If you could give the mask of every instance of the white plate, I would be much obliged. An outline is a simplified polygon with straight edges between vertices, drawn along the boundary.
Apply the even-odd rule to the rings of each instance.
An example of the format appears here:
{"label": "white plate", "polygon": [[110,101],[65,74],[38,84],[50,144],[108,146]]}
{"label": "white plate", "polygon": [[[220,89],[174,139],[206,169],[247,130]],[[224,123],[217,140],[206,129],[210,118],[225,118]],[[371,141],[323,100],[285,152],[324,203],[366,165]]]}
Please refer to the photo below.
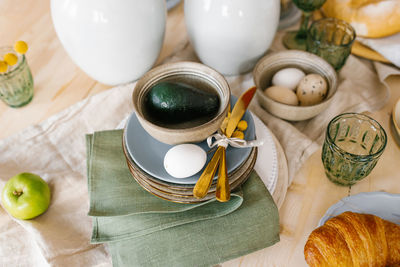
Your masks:
{"label": "white plate", "polygon": [[256,135],[258,140],[263,140],[263,145],[259,147],[258,152],[256,163],[254,168],[257,173],[271,194],[275,191],[276,186],[278,178],[278,169],[277,150],[272,134],[265,124],[254,114],[250,112],[253,118],[255,126]]}
{"label": "white plate", "polygon": [[350,211],[360,213],[372,214],[377,216],[388,221],[398,224],[400,224],[400,194],[392,194],[384,192],[367,192],[363,193],[360,193],[356,195],[343,198],[337,203],[330,207],[325,214],[321,219],[318,225],[319,226],[323,225],[327,220],[340,214],[346,211]]}
{"label": "white plate", "polygon": [[[277,150],[272,133],[270,131],[265,125],[257,116],[250,112],[254,122],[257,139],[265,141],[263,145],[259,147],[258,152],[257,160],[255,165],[255,169],[268,190],[273,194],[275,190],[277,183],[279,173],[278,172],[278,159]],[[121,121],[117,127],[118,130],[124,128],[130,116]],[[286,174],[281,173],[287,180],[287,166],[285,161],[285,168]],[[284,189],[286,193],[286,185]],[[287,181],[284,183],[287,184]]]}

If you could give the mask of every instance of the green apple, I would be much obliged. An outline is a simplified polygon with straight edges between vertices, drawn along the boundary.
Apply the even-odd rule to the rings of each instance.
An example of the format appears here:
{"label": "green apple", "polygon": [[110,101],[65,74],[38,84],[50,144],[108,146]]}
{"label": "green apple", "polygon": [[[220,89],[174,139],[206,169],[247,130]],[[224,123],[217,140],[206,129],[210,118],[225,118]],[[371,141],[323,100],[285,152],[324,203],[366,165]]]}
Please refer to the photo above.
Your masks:
{"label": "green apple", "polygon": [[48,185],[40,176],[30,173],[21,173],[9,179],[4,187],[2,193],[2,202],[5,209],[14,217],[20,219],[31,219],[45,212],[50,204],[50,190]]}

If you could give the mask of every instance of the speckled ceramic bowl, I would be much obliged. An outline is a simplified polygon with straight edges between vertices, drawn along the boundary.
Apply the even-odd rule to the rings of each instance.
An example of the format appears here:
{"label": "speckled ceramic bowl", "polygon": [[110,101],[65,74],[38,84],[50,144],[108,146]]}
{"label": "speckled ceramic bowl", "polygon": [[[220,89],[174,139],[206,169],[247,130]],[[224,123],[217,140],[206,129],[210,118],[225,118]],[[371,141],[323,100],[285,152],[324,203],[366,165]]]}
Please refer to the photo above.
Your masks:
{"label": "speckled ceramic bowl", "polygon": [[[323,59],[313,54],[304,51],[294,50],[288,50],[290,51],[285,51],[268,54],[258,62],[253,71],[254,82],[257,87],[257,99],[262,107],[272,114],[280,118],[291,121],[300,121],[309,119],[317,115],[328,107],[337,89],[337,74],[330,64]],[[273,100],[264,94],[264,90],[270,86],[273,75],[278,71],[284,68],[288,68],[293,67],[303,70],[307,74],[314,73],[319,74],[327,80],[328,88],[328,93],[326,97],[321,103],[310,106],[294,106],[280,103]]]}
{"label": "speckled ceramic bowl", "polygon": [[[170,63],[159,66],[146,73],[137,83],[132,96],[134,108],[139,121],[145,130],[154,138],[164,143],[172,145],[183,143],[189,143],[202,141],[215,132],[220,126],[227,113],[230,100],[230,89],[228,84],[223,76],[213,69],[200,63],[190,62],[179,62],[177,63]],[[216,115],[208,121],[199,125],[194,126],[190,124],[170,125],[161,126],[152,122],[145,112],[143,103],[147,92],[156,84],[163,81],[183,82],[197,88],[216,92],[220,100],[220,104],[219,109]]]}

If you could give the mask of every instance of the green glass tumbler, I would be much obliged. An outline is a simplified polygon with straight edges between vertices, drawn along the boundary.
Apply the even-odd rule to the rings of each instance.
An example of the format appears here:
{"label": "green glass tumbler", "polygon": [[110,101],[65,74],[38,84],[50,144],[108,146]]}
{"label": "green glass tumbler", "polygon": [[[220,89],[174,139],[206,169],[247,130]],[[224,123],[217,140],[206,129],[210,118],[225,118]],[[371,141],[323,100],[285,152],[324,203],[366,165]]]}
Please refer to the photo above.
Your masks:
{"label": "green glass tumbler", "polygon": [[339,185],[348,186],[354,185],[358,181],[366,177],[372,170],[385,149],[387,141],[387,136],[385,131],[379,123],[373,119],[363,114],[353,113],[345,113],[335,117],[328,125],[322,151],[322,160],[325,170],[326,176],[333,182]]}
{"label": "green glass tumbler", "polygon": [[317,55],[328,61],[333,66],[335,70],[339,70],[342,68],[351,52],[352,45],[356,37],[356,33],[353,27],[345,21],[333,18],[325,18],[314,22],[310,27],[308,31],[306,45],[307,51]]}
{"label": "green glass tumbler", "polygon": [[[0,99],[8,105],[15,108],[23,106],[27,104],[32,100],[34,91],[33,86],[33,80],[31,72],[26,59],[24,55],[14,53],[19,57],[17,63],[13,66],[9,66],[8,71],[4,73],[0,73]],[[13,52],[12,48],[8,47],[0,48],[0,55]]]}

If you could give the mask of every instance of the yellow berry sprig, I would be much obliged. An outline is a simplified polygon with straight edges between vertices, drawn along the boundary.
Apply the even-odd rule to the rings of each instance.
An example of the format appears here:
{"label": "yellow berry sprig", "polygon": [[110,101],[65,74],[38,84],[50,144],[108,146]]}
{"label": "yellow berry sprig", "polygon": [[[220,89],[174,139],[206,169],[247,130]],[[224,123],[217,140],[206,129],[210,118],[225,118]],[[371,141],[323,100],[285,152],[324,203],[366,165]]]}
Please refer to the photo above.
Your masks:
{"label": "yellow berry sprig", "polygon": [[240,120],[238,124],[236,130],[233,132],[232,137],[243,139],[244,139],[244,134],[243,130],[244,131],[247,129],[248,125],[246,121],[244,120]]}
{"label": "yellow berry sprig", "polygon": [[[12,66],[18,63],[18,56],[13,53],[8,53],[3,56],[3,60],[0,60],[0,73],[4,73],[7,72],[8,68],[8,66]],[[28,45],[23,41],[17,41],[14,46],[14,51],[18,53],[19,54],[24,54],[26,53],[28,49]]]}
{"label": "yellow berry sprig", "polygon": [[10,66],[12,66],[16,64],[18,60],[18,57],[13,53],[8,53],[3,56],[4,61]]}
{"label": "yellow berry sprig", "polygon": [[4,61],[0,60],[0,73],[5,73],[7,71],[8,67],[7,63]]}
{"label": "yellow berry sprig", "polygon": [[27,52],[28,48],[28,46],[26,42],[19,40],[21,41],[17,41],[14,46],[14,50],[18,53],[21,54],[25,54]]}

